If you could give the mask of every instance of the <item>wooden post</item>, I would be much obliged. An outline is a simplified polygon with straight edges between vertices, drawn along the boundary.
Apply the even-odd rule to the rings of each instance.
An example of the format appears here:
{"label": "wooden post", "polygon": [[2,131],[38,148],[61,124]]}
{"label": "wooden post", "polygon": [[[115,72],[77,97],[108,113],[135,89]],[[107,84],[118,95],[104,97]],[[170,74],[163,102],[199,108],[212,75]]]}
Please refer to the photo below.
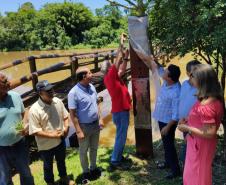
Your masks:
{"label": "wooden post", "polygon": [[135,129],[136,151],[137,155],[145,158],[150,156],[153,157],[153,147],[152,138],[151,117],[150,96],[149,70],[145,64],[143,62],[137,55],[131,46],[130,47],[130,55],[131,67],[131,71],[133,98],[134,123]]}
{"label": "wooden post", "polygon": [[75,83],[76,81],[76,71],[78,68],[78,58],[76,57],[70,57],[71,61],[71,77],[73,82]]}
{"label": "wooden post", "polygon": [[94,59],[94,70],[96,73],[99,69],[98,64],[98,52],[96,52],[95,55],[96,55]]}
{"label": "wooden post", "polygon": [[34,73],[37,71],[35,57],[34,56],[30,56],[28,60],[29,60],[30,71],[32,74],[32,82],[33,90],[36,90],[36,85],[38,81],[38,76]]}
{"label": "wooden post", "polygon": [[111,50],[111,61],[112,65],[114,62],[114,58],[113,53],[114,55],[114,50]]}

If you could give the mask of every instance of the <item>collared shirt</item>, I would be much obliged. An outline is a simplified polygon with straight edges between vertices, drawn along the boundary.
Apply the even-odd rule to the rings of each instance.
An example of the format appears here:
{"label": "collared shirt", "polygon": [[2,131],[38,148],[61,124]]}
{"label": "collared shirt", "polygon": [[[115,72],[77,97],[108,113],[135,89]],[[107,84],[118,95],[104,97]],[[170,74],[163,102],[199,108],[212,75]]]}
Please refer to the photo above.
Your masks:
{"label": "collared shirt", "polygon": [[197,100],[197,96],[194,95],[197,93],[197,89],[193,86],[190,84],[189,80],[185,80],[182,85],[181,88],[180,96],[179,107],[179,119],[183,118],[187,118],[190,111],[192,107],[195,103]]}
{"label": "collared shirt", "polygon": [[[65,107],[63,103],[59,98],[55,97],[54,97],[51,104],[50,105],[46,104],[40,99],[32,105],[29,111],[29,135],[34,134],[40,131],[55,131],[59,129],[63,131],[64,127],[64,121],[68,116],[68,112]],[[37,144],[39,150],[48,150],[57,146],[61,143],[61,139],[59,138],[48,138],[39,136],[35,136],[35,137]]]}
{"label": "collared shirt", "polygon": [[2,102],[0,99],[0,146],[9,146],[14,144],[19,141],[22,137],[16,130],[15,128],[17,123],[19,123],[22,119],[22,118],[21,114],[24,113],[24,106],[21,98],[19,94],[15,92],[11,91],[9,91],[7,96],[6,97]]}
{"label": "collared shirt", "polygon": [[[169,86],[164,80],[162,87],[161,85],[161,88],[159,94],[157,97],[155,108],[153,114],[153,116],[156,120],[167,124],[168,123],[172,120],[177,121],[179,120],[178,111],[179,104],[180,88],[181,86],[179,82]],[[163,71],[162,73],[163,68],[161,68],[159,69],[159,73],[162,77]]]}
{"label": "collared shirt", "polygon": [[116,69],[115,65],[112,65],[112,66],[108,71],[104,78],[104,83],[111,97],[112,105],[112,113],[119,112],[123,111],[128,110],[131,108],[131,99],[128,89],[123,81],[119,78],[117,69]]}
{"label": "collared shirt", "polygon": [[98,112],[97,97],[97,93],[95,87],[91,84],[90,83],[87,87],[82,85],[79,83],[77,83],[70,91],[68,95],[68,108],[71,109],[76,109],[77,115],[80,124],[81,123],[91,123],[97,120],[98,118]]}

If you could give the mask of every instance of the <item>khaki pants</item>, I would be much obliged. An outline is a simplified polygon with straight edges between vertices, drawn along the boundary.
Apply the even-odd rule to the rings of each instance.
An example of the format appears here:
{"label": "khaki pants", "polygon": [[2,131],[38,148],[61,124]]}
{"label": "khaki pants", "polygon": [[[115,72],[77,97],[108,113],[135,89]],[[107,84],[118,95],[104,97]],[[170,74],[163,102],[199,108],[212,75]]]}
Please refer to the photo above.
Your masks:
{"label": "khaki pants", "polygon": [[96,168],[97,148],[98,150],[99,136],[100,132],[99,123],[97,122],[93,124],[81,124],[80,126],[83,132],[85,137],[83,139],[79,139],[79,150],[80,160],[83,171],[83,173],[89,172],[89,166],[88,158],[87,154],[89,149],[89,151],[90,169],[93,170]]}

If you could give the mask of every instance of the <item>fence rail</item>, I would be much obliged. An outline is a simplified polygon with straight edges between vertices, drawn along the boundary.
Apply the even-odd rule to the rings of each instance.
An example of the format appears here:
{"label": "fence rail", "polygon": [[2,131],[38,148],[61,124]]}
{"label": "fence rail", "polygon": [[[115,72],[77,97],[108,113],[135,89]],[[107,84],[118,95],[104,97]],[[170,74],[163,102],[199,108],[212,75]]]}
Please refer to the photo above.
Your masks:
{"label": "fence rail", "polygon": [[[0,71],[22,64],[29,61],[29,68],[30,74],[17,78],[10,80],[10,89],[13,89],[22,85],[28,82],[32,81],[32,89],[22,94],[22,97],[25,103],[25,107],[34,102],[29,99],[37,96],[36,89],[36,85],[38,81],[39,76],[56,72],[64,70],[70,70],[70,76],[55,83],[55,88],[58,88],[59,91],[64,91],[59,88],[66,88],[72,85],[76,82],[75,73],[76,69],[81,66],[86,66],[90,68],[93,73],[97,73],[99,70],[99,64],[108,58],[112,62],[114,61],[115,55],[116,50],[106,50],[91,52],[83,53],[61,54],[48,54],[36,56],[31,56],[18,60],[16,60],[8,64],[0,66]],[[58,63],[39,70],[37,68],[37,64],[38,60],[45,59],[45,61],[49,59],[53,59],[54,58],[63,58],[64,61]],[[127,69],[125,76],[125,80],[129,80],[130,73],[130,69]],[[104,89],[103,84],[98,84],[94,84],[99,87],[97,90],[100,91]],[[65,58],[70,59],[66,61]]]}

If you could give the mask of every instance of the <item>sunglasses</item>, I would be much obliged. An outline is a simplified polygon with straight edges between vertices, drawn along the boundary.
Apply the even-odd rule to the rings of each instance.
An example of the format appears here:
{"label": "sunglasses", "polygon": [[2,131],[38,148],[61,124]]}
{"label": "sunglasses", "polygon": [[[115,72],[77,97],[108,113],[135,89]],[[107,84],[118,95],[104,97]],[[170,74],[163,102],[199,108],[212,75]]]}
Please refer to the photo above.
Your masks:
{"label": "sunglasses", "polygon": [[53,89],[51,89],[47,91],[44,91],[49,94],[53,94],[54,93]]}
{"label": "sunglasses", "polygon": [[[54,94],[54,93],[53,89],[49,89],[51,90],[43,91],[42,92],[47,94],[50,95]],[[40,90],[39,92],[41,92]]]}

